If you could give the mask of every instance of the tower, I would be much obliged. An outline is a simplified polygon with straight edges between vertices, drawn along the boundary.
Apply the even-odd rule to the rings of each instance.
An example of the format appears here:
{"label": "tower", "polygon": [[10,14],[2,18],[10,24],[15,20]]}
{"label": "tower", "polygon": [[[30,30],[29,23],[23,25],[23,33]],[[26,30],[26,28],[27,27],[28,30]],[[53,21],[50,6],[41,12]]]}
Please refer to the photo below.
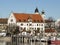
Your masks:
{"label": "tower", "polygon": [[35,14],[39,14],[39,11],[37,7],[35,10]]}
{"label": "tower", "polygon": [[41,14],[43,18],[44,20],[45,18],[45,13],[43,9],[41,12]]}

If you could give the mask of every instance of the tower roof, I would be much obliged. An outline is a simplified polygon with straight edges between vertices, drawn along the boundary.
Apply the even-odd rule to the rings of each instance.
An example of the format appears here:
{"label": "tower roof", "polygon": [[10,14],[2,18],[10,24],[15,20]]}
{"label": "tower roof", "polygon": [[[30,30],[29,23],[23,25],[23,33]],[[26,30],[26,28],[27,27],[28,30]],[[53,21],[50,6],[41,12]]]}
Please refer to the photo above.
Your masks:
{"label": "tower roof", "polygon": [[45,13],[43,9],[41,13],[44,14]]}
{"label": "tower roof", "polygon": [[35,10],[35,13],[39,13],[39,11],[37,7]]}

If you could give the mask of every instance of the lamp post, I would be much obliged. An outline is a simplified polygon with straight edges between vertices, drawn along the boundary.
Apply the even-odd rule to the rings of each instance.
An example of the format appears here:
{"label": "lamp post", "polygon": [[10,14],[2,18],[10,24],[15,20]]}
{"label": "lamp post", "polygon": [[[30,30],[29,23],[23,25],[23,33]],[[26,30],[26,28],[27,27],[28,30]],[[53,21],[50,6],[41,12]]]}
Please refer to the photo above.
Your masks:
{"label": "lamp post", "polygon": [[40,45],[41,45],[41,31],[39,36],[40,40]]}

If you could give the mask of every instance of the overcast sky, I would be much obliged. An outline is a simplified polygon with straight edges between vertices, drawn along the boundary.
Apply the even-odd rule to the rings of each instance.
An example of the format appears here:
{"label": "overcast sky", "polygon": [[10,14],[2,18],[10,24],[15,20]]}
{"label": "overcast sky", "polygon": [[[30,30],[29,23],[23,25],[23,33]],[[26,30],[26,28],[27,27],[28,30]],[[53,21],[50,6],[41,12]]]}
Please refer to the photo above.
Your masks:
{"label": "overcast sky", "polygon": [[46,17],[52,17],[56,19],[59,19],[60,17],[60,0],[0,0],[0,17],[3,18],[8,18],[11,12],[25,13],[34,13],[35,8],[37,7],[37,9],[38,7],[40,14],[42,10],[45,10],[45,13]]}

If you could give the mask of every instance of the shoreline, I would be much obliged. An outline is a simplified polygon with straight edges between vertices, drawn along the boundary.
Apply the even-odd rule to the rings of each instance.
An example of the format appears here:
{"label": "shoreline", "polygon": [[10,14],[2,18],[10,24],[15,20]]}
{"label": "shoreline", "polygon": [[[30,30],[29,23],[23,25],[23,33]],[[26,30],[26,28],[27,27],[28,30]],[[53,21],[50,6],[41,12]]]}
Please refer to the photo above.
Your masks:
{"label": "shoreline", "polygon": [[0,41],[4,41],[9,42],[11,41],[11,37],[0,37]]}

